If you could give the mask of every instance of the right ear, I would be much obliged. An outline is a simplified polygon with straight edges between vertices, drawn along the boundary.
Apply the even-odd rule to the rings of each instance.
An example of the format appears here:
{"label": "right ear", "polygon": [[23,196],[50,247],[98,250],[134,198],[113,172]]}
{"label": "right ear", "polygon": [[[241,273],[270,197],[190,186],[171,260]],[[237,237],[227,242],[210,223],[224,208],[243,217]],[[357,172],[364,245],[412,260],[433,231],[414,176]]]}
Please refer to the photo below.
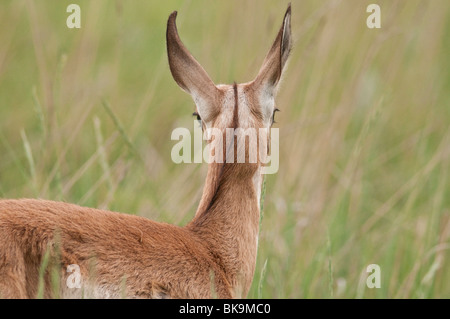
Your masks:
{"label": "right ear", "polygon": [[284,17],[283,23],[273,44],[265,59],[261,68],[254,82],[256,87],[267,91],[271,96],[275,92],[288,58],[292,47],[291,24],[291,4],[289,4]]}
{"label": "right ear", "polygon": [[195,59],[180,40],[177,29],[176,22],[177,11],[174,11],[169,17],[167,25],[166,39],[167,43],[167,50],[170,68],[173,78],[181,88],[192,96],[196,104],[200,115],[205,119],[212,110],[211,108],[215,108],[217,104],[215,103],[218,96],[218,89],[203,68]]}

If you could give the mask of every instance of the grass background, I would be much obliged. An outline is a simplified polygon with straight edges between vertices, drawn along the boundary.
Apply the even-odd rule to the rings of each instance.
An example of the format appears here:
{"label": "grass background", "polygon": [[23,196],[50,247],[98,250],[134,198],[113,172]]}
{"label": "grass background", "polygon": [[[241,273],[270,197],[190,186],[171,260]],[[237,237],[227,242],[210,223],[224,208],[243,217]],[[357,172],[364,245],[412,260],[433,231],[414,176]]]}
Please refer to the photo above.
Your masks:
{"label": "grass background", "polygon": [[[450,298],[450,3],[446,0],[418,1],[375,1],[381,7],[382,29],[368,29],[366,7],[374,1],[310,1],[292,2],[292,29],[295,45],[277,100],[277,125],[280,129],[280,172],[266,177],[266,192],[255,277],[249,298]],[[174,82],[169,71],[165,49],[165,27],[169,13],[178,9],[178,28],[183,41],[217,83],[245,82],[254,78],[281,24],[287,1],[134,1],[15,1],[1,0],[0,8],[0,198],[40,197],[141,215],[155,220],[184,225],[192,218],[200,198],[206,171],[206,164],[174,164],[171,160],[171,131],[178,126],[192,127],[193,102]],[[66,8],[72,2],[81,6],[82,29],[68,29]],[[366,267],[373,263],[381,266],[381,289],[366,288]]]}

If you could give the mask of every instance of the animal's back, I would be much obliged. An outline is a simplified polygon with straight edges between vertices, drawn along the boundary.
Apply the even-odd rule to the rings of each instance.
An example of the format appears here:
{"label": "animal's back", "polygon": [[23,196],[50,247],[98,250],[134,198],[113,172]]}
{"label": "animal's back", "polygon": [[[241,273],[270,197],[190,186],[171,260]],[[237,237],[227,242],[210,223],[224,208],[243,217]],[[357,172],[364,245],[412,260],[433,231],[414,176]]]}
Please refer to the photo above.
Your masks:
{"label": "animal's back", "polygon": [[[40,269],[45,254],[48,250],[53,258],[60,258],[61,287],[60,291],[63,297],[123,297],[211,297],[211,272],[215,273],[218,292],[227,295],[226,280],[222,280],[222,271],[213,260],[211,253],[193,233],[185,228],[162,223],[158,223],[142,217],[83,207],[72,204],[43,200],[24,199],[20,200],[0,200],[0,294],[15,294],[19,297],[36,297]],[[68,265],[76,265],[80,267],[83,289],[69,288],[66,283]],[[8,285],[18,278],[25,278],[17,287],[7,288]],[[47,289],[46,296],[52,293]],[[185,278],[181,282],[176,278]]]}

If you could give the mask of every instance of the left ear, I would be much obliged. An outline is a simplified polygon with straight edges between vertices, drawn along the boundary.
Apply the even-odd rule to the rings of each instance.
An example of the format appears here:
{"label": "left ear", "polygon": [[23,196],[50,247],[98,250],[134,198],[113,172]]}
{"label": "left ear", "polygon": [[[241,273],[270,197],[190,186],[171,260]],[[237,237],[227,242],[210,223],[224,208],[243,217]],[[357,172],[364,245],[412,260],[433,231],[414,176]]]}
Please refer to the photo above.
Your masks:
{"label": "left ear", "polygon": [[289,4],[283,20],[283,23],[273,44],[270,50],[266,56],[262,66],[257,76],[254,81],[256,87],[266,90],[272,91],[272,95],[276,90],[277,86],[281,77],[283,69],[287,60],[292,46],[291,29],[291,4]]}
{"label": "left ear", "polygon": [[176,19],[177,13],[175,10],[169,17],[167,24],[166,41],[167,39],[167,50],[170,69],[174,79],[181,88],[192,96],[195,102],[200,115],[206,122],[210,119],[212,115],[216,114],[220,111],[217,102],[219,95],[219,91],[207,73],[187,49],[184,45],[179,37],[176,24]]}

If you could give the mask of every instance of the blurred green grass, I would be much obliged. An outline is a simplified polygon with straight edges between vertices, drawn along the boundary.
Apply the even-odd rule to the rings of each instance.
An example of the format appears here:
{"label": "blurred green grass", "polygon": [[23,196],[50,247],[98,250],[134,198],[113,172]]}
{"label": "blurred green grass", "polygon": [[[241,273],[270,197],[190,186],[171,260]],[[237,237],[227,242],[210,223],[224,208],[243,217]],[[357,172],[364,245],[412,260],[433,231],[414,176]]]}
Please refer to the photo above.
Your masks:
{"label": "blurred green grass", "polygon": [[[277,100],[277,125],[280,129],[280,172],[266,177],[266,193],[255,278],[249,298],[450,298],[450,62],[450,4],[445,0],[421,1],[378,1],[382,14],[382,29],[369,29],[365,26],[367,5],[374,1],[293,1],[292,29],[295,45]],[[81,6],[82,28],[78,30],[65,27],[67,1],[14,1],[0,1],[0,196],[6,198],[37,197],[137,214],[156,220],[183,225],[191,219],[200,198],[206,171],[206,164],[174,164],[170,157],[172,129],[179,126],[192,127],[193,101],[172,81],[165,50],[165,26],[169,13],[178,9],[178,28],[183,41],[217,83],[247,82],[254,77],[278,30],[288,1],[143,1],[130,3],[123,1],[73,1]],[[368,289],[365,284],[367,266],[374,263],[381,266],[381,289]]]}

